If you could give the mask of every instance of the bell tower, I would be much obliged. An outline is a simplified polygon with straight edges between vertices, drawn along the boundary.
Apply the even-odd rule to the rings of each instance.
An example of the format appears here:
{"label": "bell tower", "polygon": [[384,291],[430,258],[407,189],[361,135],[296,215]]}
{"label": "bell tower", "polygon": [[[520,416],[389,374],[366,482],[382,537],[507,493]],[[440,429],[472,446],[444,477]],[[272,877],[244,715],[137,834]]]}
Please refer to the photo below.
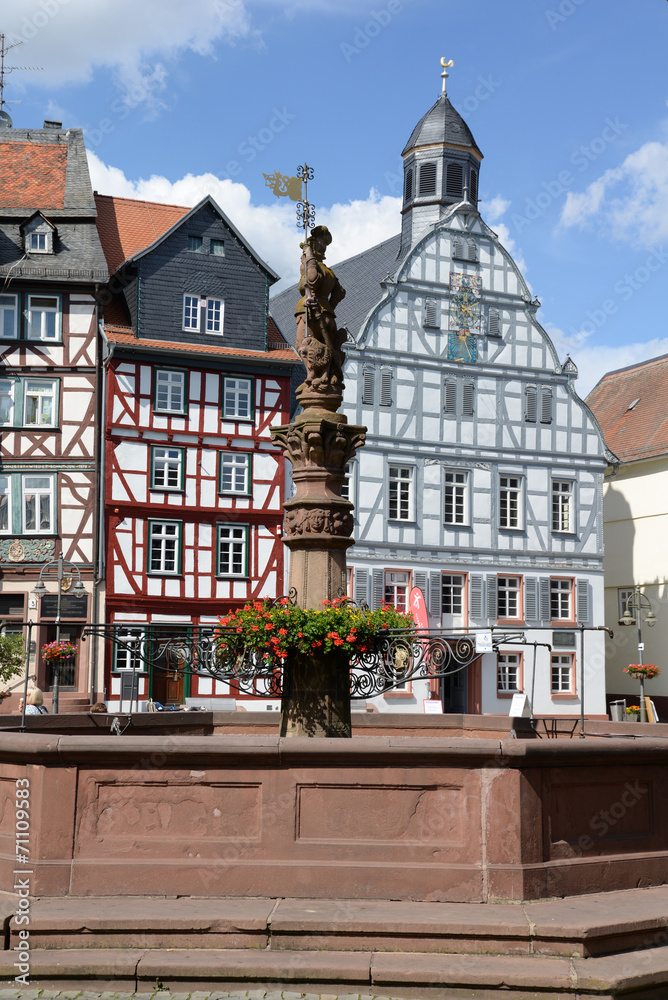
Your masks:
{"label": "bell tower", "polygon": [[480,164],[483,157],[468,126],[450,102],[447,93],[448,69],[454,62],[442,60],[442,90],[436,102],[417,124],[402,152],[404,164],[404,183],[402,213],[402,237],[399,257],[403,257],[421,236],[438,221],[446,216],[453,205],[467,201],[477,208]]}

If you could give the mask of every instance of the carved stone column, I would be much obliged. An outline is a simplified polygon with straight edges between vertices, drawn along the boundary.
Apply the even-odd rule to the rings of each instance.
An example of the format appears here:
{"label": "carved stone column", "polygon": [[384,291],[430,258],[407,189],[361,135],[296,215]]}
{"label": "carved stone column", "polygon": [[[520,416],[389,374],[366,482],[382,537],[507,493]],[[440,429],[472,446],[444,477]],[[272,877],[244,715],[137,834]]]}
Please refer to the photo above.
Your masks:
{"label": "carved stone column", "polygon": [[[284,542],[290,551],[289,587],[295,589],[299,606],[318,609],[324,602],[346,594],[346,551],[353,544],[353,504],[341,496],[346,465],[364,443],[366,427],[348,425],[346,416],[337,412],[343,395],[342,366],[345,357],[341,348],[347,333],[336,328],[333,306],[346,295],[332,271],[323,263],[324,249],[332,239],[325,227],[316,227],[304,246],[300,284],[304,298],[297,304],[297,348],[307,371],[306,381],[297,389],[297,398],[304,409],[290,425],[271,429],[272,437],[293,465],[294,496],[285,502]],[[311,658],[295,657],[284,670],[281,735],[350,736],[350,698],[347,662],[338,655],[315,655]]]}

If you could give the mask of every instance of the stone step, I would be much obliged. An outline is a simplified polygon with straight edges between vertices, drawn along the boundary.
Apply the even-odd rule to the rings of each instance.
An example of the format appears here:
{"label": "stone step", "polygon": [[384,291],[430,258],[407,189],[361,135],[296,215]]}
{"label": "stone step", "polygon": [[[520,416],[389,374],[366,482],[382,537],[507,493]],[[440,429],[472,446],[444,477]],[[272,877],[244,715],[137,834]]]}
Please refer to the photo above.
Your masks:
{"label": "stone step", "polygon": [[[668,946],[618,955],[588,958],[506,955],[411,954],[360,952],[278,951],[251,949],[151,949],[89,949],[49,951],[30,948],[29,979],[32,990],[133,990],[150,993],[161,987],[172,992],[233,989],[243,982],[245,988],[270,988],[312,993],[321,992],[355,997],[373,995],[440,1000],[468,997],[479,999],[502,997],[506,1000],[584,1000],[587,996],[599,1000],[666,1000],[668,981]],[[15,988],[17,951],[0,951],[0,988]]]}
{"label": "stone step", "polygon": [[[483,954],[568,957],[591,957],[668,945],[668,887],[655,887],[519,904],[487,904],[243,898],[180,897],[171,899],[138,897],[68,898],[35,899],[30,906],[30,941],[35,949],[216,949],[265,949],[273,952],[318,951],[322,953],[395,952],[405,954]],[[16,901],[5,897],[0,910],[10,931],[10,948],[19,943],[19,928],[12,918]]]}

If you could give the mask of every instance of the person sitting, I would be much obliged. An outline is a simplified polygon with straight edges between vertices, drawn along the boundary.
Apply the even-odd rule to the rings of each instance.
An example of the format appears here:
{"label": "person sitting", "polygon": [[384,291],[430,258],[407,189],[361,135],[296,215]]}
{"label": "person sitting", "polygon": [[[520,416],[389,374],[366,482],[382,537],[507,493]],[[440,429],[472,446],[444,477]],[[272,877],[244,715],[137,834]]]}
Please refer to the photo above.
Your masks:
{"label": "person sitting", "polygon": [[40,688],[33,688],[28,694],[27,698],[26,715],[48,714],[48,710],[43,703],[43,694]]}

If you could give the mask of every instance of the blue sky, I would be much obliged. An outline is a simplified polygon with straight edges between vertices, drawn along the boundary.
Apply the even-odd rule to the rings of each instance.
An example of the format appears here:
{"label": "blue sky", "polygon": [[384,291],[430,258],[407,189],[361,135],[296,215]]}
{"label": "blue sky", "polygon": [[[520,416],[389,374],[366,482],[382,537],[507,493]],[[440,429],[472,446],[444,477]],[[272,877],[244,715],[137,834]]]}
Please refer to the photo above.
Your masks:
{"label": "blue sky", "polygon": [[399,231],[401,150],[415,123],[439,95],[441,55],[454,60],[447,88],[485,155],[480,178],[483,215],[515,257],[542,303],[539,318],[551,333],[562,357],[569,351],[582,371],[578,389],[584,395],[605,371],[668,352],[665,289],[668,282],[668,2],[660,0],[546,0],[386,0],[188,0],[4,0],[2,28],[10,41],[24,40],[7,62],[44,68],[9,75],[5,97],[23,102],[8,107],[18,127],[40,126],[45,116],[85,129],[94,185],[100,192],[191,205],[209,192],[285,281],[294,280],[299,257],[293,202],[273,196],[262,173],[292,173],[305,159],[316,171],[309,195],[335,238],[328,258],[334,263]]}

